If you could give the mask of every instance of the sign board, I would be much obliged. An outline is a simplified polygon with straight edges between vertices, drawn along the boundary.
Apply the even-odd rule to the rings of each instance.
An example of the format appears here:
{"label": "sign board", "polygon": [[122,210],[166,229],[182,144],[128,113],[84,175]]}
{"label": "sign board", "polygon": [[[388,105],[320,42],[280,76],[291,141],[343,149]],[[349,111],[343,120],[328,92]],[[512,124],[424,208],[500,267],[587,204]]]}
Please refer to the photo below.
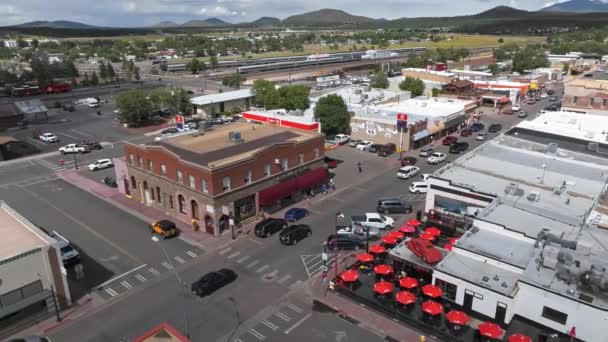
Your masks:
{"label": "sign board", "polygon": [[184,117],[180,115],[176,115],[175,117],[175,121],[176,123],[180,123],[183,124],[184,122]]}
{"label": "sign board", "polygon": [[403,113],[398,113],[397,116],[397,120],[400,121],[407,121],[408,119],[408,118],[407,114]]}
{"label": "sign board", "polygon": [[324,261],[328,260],[328,254],[326,253],[322,253],[322,260],[324,260]]}
{"label": "sign board", "polygon": [[404,113],[398,113],[397,116],[397,123],[396,125],[398,129],[407,129],[408,125],[408,115]]}

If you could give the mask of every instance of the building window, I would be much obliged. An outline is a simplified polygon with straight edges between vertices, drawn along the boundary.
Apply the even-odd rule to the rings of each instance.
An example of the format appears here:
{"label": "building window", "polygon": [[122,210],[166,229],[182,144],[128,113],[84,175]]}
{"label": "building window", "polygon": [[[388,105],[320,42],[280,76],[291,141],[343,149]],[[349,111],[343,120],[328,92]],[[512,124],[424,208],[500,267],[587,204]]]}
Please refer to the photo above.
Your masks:
{"label": "building window", "polygon": [[222,181],[223,189],[223,191],[227,191],[231,189],[231,182],[230,177],[224,177]]}
{"label": "building window", "polygon": [[157,186],[156,189],[157,198],[157,202],[159,203],[163,202],[161,200],[161,196],[160,187]]}
{"label": "building window", "polygon": [[196,189],[195,178],[193,175],[189,175],[189,184],[190,188],[195,189]]}
{"label": "building window", "polygon": [[167,174],[166,166],[163,164],[161,164],[161,174],[162,176],[166,176]]}
{"label": "building window", "polygon": [[185,201],[184,197],[180,194],[179,196],[178,194],[178,202],[179,212],[183,214],[186,214],[185,207]]}
{"label": "building window", "polygon": [[267,177],[271,175],[271,168],[270,164],[265,164],[264,167],[264,176]]}
{"label": "building window", "polygon": [[137,189],[137,184],[135,179],[134,176],[131,176],[131,186],[133,189]]}
{"label": "building window", "polygon": [[315,148],[314,151],[314,158],[319,158],[319,148]]}
{"label": "building window", "polygon": [[177,182],[183,184],[183,175],[181,171],[177,170]]}
{"label": "building window", "polygon": [[443,290],[444,294],[444,298],[445,297],[451,300],[455,301],[456,297],[457,290],[457,286],[456,285],[443,280],[438,278],[436,278],[435,283],[435,285],[439,287]]}
{"label": "building window", "polygon": [[608,99],[604,98],[602,100],[602,107],[606,107],[608,104]]}
{"label": "building window", "polygon": [[148,170],[153,171],[153,162],[151,160],[147,160],[147,164]]}
{"label": "building window", "polygon": [[590,106],[593,106],[595,102],[595,99],[594,98],[590,98]]}
{"label": "building window", "polygon": [[173,195],[172,197],[170,194],[169,199],[169,205],[172,210],[174,207]]}
{"label": "building window", "polygon": [[142,157],[138,157],[138,166],[141,168],[143,164],[143,160]]}
{"label": "building window", "polygon": [[208,193],[208,184],[207,180],[203,179],[202,182],[202,190],[204,193]]}
{"label": "building window", "polygon": [[574,104],[578,103],[577,102],[577,98],[578,100],[577,96],[574,96],[572,102]]}
{"label": "building window", "polygon": [[133,165],[134,163],[134,155],[132,154],[130,154],[129,157],[130,164]]}
{"label": "building window", "polygon": [[304,162],[304,153],[299,153],[298,156],[298,160],[300,165],[302,165]]}
{"label": "building window", "polygon": [[281,169],[284,171],[288,170],[288,158],[283,158],[281,161]]}
{"label": "building window", "polygon": [[551,308],[544,306],[542,312],[541,316],[548,319],[563,325],[565,325],[567,321],[568,315],[566,314]]}
{"label": "building window", "polygon": [[246,184],[248,184],[252,182],[252,173],[250,169],[249,171],[247,171],[245,175],[244,182]]}

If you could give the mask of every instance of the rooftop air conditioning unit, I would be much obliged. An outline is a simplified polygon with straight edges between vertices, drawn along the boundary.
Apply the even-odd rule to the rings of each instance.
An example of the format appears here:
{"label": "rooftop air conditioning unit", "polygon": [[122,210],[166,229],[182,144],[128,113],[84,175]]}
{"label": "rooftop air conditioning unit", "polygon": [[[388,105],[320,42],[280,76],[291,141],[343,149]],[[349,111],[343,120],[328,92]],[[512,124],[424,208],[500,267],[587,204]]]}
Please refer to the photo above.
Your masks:
{"label": "rooftop air conditioning unit", "polygon": [[549,153],[555,154],[557,151],[558,146],[557,143],[550,143],[547,145],[547,149],[546,152]]}

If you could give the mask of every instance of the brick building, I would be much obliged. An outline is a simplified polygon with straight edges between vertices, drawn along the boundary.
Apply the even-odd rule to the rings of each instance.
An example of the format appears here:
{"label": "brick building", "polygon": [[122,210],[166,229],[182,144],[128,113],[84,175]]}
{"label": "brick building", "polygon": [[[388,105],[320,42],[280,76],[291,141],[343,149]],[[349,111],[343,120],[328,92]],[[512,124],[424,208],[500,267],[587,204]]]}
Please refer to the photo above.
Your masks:
{"label": "brick building", "polygon": [[602,80],[595,80],[577,79],[570,82],[565,83],[564,95],[562,105],[562,110],[586,114],[601,115],[608,115],[608,81]]}
{"label": "brick building", "polygon": [[230,219],[238,224],[258,215],[260,210],[271,212],[301,198],[306,190],[314,188],[327,181],[327,172],[324,166],[324,135],[318,132],[280,127],[276,125],[241,122],[219,127],[194,135],[180,136],[146,145],[125,144],[126,171],[117,168],[117,179],[127,195],[145,204],[159,209],[183,221],[200,220],[202,229],[218,237],[229,228]]}

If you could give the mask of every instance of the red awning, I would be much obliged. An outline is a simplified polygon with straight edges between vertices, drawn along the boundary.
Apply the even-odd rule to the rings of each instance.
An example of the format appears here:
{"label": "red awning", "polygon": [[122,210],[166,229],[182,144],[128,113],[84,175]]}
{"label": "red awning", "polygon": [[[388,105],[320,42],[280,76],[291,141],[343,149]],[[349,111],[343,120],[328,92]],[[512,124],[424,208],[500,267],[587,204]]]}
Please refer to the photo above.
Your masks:
{"label": "red awning", "polygon": [[390,266],[385,264],[381,264],[374,267],[374,272],[377,274],[383,275],[387,275],[393,272],[393,268]]}
{"label": "red awning", "polygon": [[416,231],[415,228],[415,227],[408,225],[404,225],[400,227],[399,231],[405,233],[414,233]]}
{"label": "red awning", "polygon": [[489,322],[485,322],[478,325],[478,328],[480,335],[486,337],[494,339],[498,339],[502,336],[504,332],[500,327],[499,325]]}
{"label": "red awning", "polygon": [[416,299],[415,295],[410,292],[405,291],[401,291],[396,294],[395,299],[396,302],[406,305],[412,304],[416,302]]}
{"label": "red awning", "polygon": [[286,197],[290,195],[298,190],[298,183],[296,177],[285,182],[274,185],[259,192],[259,205],[262,206],[268,205],[274,202]]}
{"label": "red awning", "polygon": [[410,289],[414,288],[418,286],[418,282],[417,279],[410,277],[404,277],[406,278],[401,278],[399,281],[400,287],[408,289]]}
{"label": "red awning", "polygon": [[437,286],[430,284],[423,286],[422,290],[424,295],[434,298],[440,297],[444,294],[443,293],[442,289]]}
{"label": "red awning", "polygon": [[389,245],[395,245],[397,243],[397,239],[391,236],[387,235],[382,238],[383,243]]}
{"label": "red awning", "polygon": [[361,262],[368,263],[366,262],[371,262],[375,259],[374,258],[371,254],[366,253],[362,253],[357,256],[357,259]]}
{"label": "red awning", "polygon": [[421,223],[421,222],[415,219],[411,219],[407,221],[407,225],[411,226],[416,227],[422,224]]}
{"label": "red awning", "polygon": [[384,246],[378,245],[374,245],[369,248],[369,252],[376,254],[386,253],[386,249]]}
{"label": "red awning", "polygon": [[528,336],[518,333],[517,333],[510,336],[509,337],[508,341],[511,342],[533,342],[533,339]]}
{"label": "red awning", "polygon": [[441,235],[441,231],[438,228],[434,227],[427,227],[424,232],[425,233],[430,234],[435,236],[439,236]]}
{"label": "red awning", "polygon": [[446,314],[446,318],[450,323],[464,326],[468,321],[469,319],[465,312],[454,310],[452,310]]}
{"label": "red awning", "polygon": [[302,190],[319,185],[327,181],[328,175],[327,170],[322,167],[308,172],[296,178],[298,187],[298,189]]}
{"label": "red awning", "polygon": [[385,295],[391,293],[393,290],[393,284],[388,282],[382,281],[375,283],[374,287],[373,288],[374,292],[375,292],[381,295]]}
{"label": "red awning", "polygon": [[422,311],[428,314],[433,316],[438,315],[442,312],[443,312],[443,306],[439,303],[432,301],[427,301],[422,304]]}
{"label": "red awning", "polygon": [[395,239],[400,240],[404,238],[405,236],[403,232],[395,231],[391,232],[387,235]]}
{"label": "red awning", "polygon": [[359,274],[357,271],[357,270],[350,269],[343,272],[340,276],[345,282],[353,282],[357,280],[359,276]]}

